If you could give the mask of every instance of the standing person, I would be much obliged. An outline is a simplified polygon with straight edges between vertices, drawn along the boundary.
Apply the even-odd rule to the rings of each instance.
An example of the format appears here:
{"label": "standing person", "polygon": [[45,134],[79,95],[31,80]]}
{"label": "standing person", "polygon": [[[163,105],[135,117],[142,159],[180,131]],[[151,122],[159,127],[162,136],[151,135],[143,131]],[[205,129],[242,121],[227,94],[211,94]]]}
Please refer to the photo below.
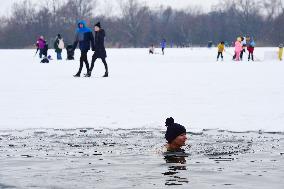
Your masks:
{"label": "standing person", "polygon": [[46,41],[45,41],[43,36],[40,36],[37,41],[36,44],[38,50],[39,48],[39,57],[42,58],[42,55],[45,54],[44,50],[45,52]]}
{"label": "standing person", "polygon": [[149,54],[154,54],[154,45],[152,44],[149,48]]}
{"label": "standing person", "polygon": [[162,39],[161,44],[162,53],[164,56],[164,50],[166,47],[166,40],[164,39]]}
{"label": "standing person", "polygon": [[236,54],[235,59],[236,61],[240,61],[240,55],[242,50],[243,50],[241,42],[241,37],[238,37],[236,42],[235,43],[235,56]]}
{"label": "standing person", "polygon": [[167,152],[184,152],[184,150],[180,148],[183,146],[184,146],[187,139],[186,135],[186,131],[185,127],[177,123],[175,123],[173,118],[171,117],[169,118],[167,118],[165,124],[167,128],[167,130],[165,135],[166,141],[167,139],[167,144],[166,146]]}
{"label": "standing person", "polygon": [[90,77],[95,63],[96,59],[100,58],[102,61],[105,67],[105,73],[103,77],[108,77],[108,68],[106,60],[105,60],[107,56],[104,44],[105,32],[101,27],[100,22],[99,22],[94,25],[95,34],[95,41],[94,48],[91,49],[94,51],[95,51],[92,57],[91,67],[89,71],[86,75],[88,77]]}
{"label": "standing person", "polygon": [[224,47],[224,42],[223,41],[218,44],[218,50],[217,61],[218,61],[220,54],[221,56],[222,62],[223,60],[223,54],[225,46]]}
{"label": "standing person", "polygon": [[74,52],[76,48],[78,43],[79,43],[79,48],[81,52],[80,62],[80,66],[78,71],[77,74],[74,75],[74,77],[80,77],[81,72],[83,67],[83,63],[85,63],[87,71],[88,74],[89,72],[89,65],[87,57],[88,50],[90,50],[90,46],[91,44],[93,49],[94,43],[94,38],[91,29],[90,29],[86,26],[86,22],[82,20],[78,22],[78,27],[76,31],[76,35],[75,40],[73,46],[73,50]]}
{"label": "standing person", "polygon": [[247,47],[247,49],[249,53],[248,57],[248,61],[250,61],[250,57],[253,62],[254,60],[254,55],[253,55],[255,44],[253,37],[251,37],[249,41],[249,43]]}
{"label": "standing person", "polygon": [[240,54],[240,59],[242,62],[244,51],[245,53],[246,43],[246,37],[241,37],[241,40],[242,50]]}
{"label": "standing person", "polygon": [[283,51],[283,44],[280,44],[279,47],[278,57],[280,61],[282,61]]}
{"label": "standing person", "polygon": [[64,49],[64,43],[63,39],[60,34],[58,34],[55,40],[54,45],[55,52],[57,53],[57,60],[62,60],[62,55],[61,57],[62,49]]}

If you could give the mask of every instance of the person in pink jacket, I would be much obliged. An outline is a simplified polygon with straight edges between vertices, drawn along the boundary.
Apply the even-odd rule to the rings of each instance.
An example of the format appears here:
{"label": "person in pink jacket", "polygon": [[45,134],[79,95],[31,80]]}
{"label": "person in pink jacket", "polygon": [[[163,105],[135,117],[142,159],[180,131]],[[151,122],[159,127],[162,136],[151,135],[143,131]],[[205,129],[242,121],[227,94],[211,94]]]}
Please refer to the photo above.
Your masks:
{"label": "person in pink jacket", "polygon": [[240,54],[243,49],[242,48],[241,39],[242,38],[238,37],[236,42],[235,43],[235,52],[236,56],[235,60],[238,61],[240,61]]}

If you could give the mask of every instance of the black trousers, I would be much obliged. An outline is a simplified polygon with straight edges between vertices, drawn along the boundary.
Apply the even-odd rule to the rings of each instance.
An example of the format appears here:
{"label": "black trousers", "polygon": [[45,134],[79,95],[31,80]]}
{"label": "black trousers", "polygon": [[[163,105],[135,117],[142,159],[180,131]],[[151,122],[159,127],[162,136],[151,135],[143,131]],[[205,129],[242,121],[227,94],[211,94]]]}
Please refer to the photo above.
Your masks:
{"label": "black trousers", "polygon": [[83,67],[83,63],[85,63],[87,71],[87,73],[88,73],[90,69],[89,70],[89,65],[87,57],[87,52],[89,51],[81,51],[80,64],[79,70],[78,71],[76,75],[80,75]]}
{"label": "black trousers", "polygon": [[223,58],[223,53],[222,52],[218,52],[217,59],[218,59],[221,54],[221,56],[222,60]]}
{"label": "black trousers", "polygon": [[242,60],[244,52],[245,52],[245,49],[243,49],[240,54],[240,59]]}
{"label": "black trousers", "polygon": [[250,53],[249,51],[248,60],[250,60],[250,56],[253,62],[254,60],[253,53]]}
{"label": "black trousers", "polygon": [[[97,55],[95,53],[92,57],[91,68],[90,66],[90,71],[91,73],[94,67],[94,65],[95,61],[100,57],[95,56]],[[103,63],[105,68],[105,72],[108,73],[108,68],[107,63],[105,59],[106,58],[99,58],[101,59]]]}

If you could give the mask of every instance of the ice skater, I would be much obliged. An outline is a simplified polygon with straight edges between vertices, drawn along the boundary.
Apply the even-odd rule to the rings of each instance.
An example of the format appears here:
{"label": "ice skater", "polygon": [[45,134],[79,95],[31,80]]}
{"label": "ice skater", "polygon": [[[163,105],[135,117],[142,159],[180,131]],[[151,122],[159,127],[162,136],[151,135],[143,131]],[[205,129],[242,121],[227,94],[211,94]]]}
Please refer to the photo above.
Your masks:
{"label": "ice skater", "polygon": [[248,57],[248,61],[250,61],[250,57],[252,61],[254,61],[254,57],[253,52],[254,54],[255,43],[253,38],[252,36],[249,40],[249,44],[247,45],[247,49],[249,53]]}
{"label": "ice skater", "polygon": [[185,146],[186,139],[187,141],[186,131],[185,127],[177,123],[175,123],[173,118],[171,117],[169,118],[167,118],[165,124],[167,128],[166,135],[165,133],[165,138],[167,141],[167,143],[166,148],[167,152],[184,152],[184,150],[180,147]]}
{"label": "ice skater", "polygon": [[162,39],[161,44],[162,53],[164,56],[164,50],[166,47],[166,40],[164,39]]}
{"label": "ice skater", "polygon": [[100,58],[102,61],[104,65],[105,69],[105,73],[103,77],[108,77],[109,72],[108,71],[108,66],[106,61],[106,57],[107,57],[105,48],[104,44],[105,32],[101,27],[101,25],[99,21],[98,23],[96,23],[94,27],[95,33],[95,41],[94,48],[92,49],[94,52],[93,57],[92,55],[92,60],[90,69],[86,76],[89,77],[91,76],[91,73],[94,67],[94,62],[95,64],[96,59]]}
{"label": "ice skater", "polygon": [[82,20],[78,22],[78,27],[76,31],[76,35],[75,40],[73,44],[73,50],[74,52],[76,48],[78,43],[79,43],[79,48],[81,52],[80,62],[80,66],[78,72],[73,76],[76,77],[80,77],[81,72],[83,67],[83,63],[85,63],[87,71],[86,77],[90,71],[87,56],[88,50],[90,50],[90,46],[92,45],[92,50],[94,47],[94,38],[91,29],[90,29],[86,26],[86,22]]}
{"label": "ice skater", "polygon": [[241,41],[242,49],[240,53],[240,59],[242,62],[243,56],[244,52],[245,54],[246,42],[246,37],[241,37]]}
{"label": "ice skater", "polygon": [[280,44],[279,47],[278,57],[280,61],[282,61],[283,51],[283,44]]}
{"label": "ice skater", "polygon": [[37,53],[39,49],[39,57],[40,59],[43,57],[41,56],[45,54],[46,43],[48,42],[45,41],[43,36],[40,36],[37,41],[36,43],[37,51],[36,51]]}
{"label": "ice skater", "polygon": [[238,37],[235,43],[235,59],[233,60],[238,61],[240,61],[240,54],[243,49],[242,46],[241,41],[241,37]]}
{"label": "ice skater", "polygon": [[219,58],[220,55],[221,57],[222,62],[223,60],[223,54],[225,46],[224,47],[224,43],[222,40],[218,45],[218,49],[217,62]]}

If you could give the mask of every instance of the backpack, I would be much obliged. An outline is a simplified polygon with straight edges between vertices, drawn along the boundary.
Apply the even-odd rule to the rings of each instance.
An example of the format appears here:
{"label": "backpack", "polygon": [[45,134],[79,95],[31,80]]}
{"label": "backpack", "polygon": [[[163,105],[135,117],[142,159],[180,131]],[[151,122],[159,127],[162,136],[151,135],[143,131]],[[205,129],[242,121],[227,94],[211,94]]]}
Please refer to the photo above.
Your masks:
{"label": "backpack", "polygon": [[59,39],[58,48],[60,49],[64,49],[64,44],[63,39]]}

